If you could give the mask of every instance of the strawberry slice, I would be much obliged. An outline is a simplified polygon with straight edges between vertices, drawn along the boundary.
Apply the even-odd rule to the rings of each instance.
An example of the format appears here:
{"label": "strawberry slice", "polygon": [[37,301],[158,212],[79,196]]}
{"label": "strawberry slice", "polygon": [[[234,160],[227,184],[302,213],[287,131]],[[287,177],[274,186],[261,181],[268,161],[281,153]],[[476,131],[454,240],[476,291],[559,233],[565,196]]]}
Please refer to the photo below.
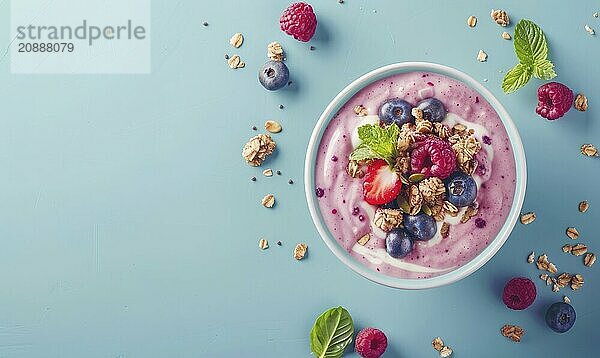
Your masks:
{"label": "strawberry slice", "polygon": [[402,187],[402,182],[398,173],[383,160],[379,159],[369,165],[363,185],[363,194],[366,202],[372,205],[382,205],[388,203],[398,196]]}

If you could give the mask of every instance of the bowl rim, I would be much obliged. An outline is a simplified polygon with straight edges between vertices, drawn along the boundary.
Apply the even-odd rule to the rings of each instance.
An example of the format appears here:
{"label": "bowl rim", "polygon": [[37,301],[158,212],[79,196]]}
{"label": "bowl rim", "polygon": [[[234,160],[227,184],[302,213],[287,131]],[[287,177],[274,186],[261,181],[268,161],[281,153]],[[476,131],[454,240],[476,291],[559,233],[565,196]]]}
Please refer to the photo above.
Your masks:
{"label": "bowl rim", "polygon": [[[377,68],[361,76],[349,84],[333,98],[322,113],[314,128],[309,141],[305,161],[304,179],[306,199],[312,220],[323,241],[339,260],[358,274],[372,281],[392,288],[411,289],[427,289],[451,284],[468,276],[483,266],[499,251],[510,235],[517,221],[524,201],[527,178],[526,159],[523,145],[518,131],[508,112],[496,97],[487,89],[472,77],[457,69],[436,63],[426,62],[399,62]],[[438,73],[460,81],[476,91],[486,99],[498,114],[507,132],[513,151],[516,169],[516,186],[511,209],[502,227],[496,236],[483,251],[461,267],[435,277],[424,279],[410,279],[398,278],[379,273],[359,262],[344,249],[330,233],[323,221],[315,192],[315,182],[314,178],[317,152],[324,130],[340,108],[358,92],[373,82],[395,74],[418,71]]]}

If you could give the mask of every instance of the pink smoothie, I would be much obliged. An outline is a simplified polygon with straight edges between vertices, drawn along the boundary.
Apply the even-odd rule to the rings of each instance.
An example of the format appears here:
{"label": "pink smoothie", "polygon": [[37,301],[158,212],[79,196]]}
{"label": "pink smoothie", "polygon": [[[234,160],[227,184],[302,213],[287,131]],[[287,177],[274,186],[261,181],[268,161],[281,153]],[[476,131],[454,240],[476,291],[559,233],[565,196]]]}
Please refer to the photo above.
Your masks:
{"label": "pink smoothie", "polygon": [[[459,81],[435,73],[411,72],[392,76],[375,82],[358,92],[337,113],[324,132],[317,155],[315,180],[317,188],[323,189],[324,195],[318,199],[320,209],[329,230],[343,248],[359,261],[374,270],[390,276],[402,278],[425,278],[437,276],[451,271],[467,263],[480,253],[495,238],[509,214],[516,186],[515,161],[507,133],[497,113],[487,101],[475,91]],[[431,97],[441,100],[449,112],[443,122],[451,127],[458,121],[475,130],[475,135],[482,145],[482,149],[477,155],[479,166],[473,177],[478,185],[477,201],[479,205],[479,213],[466,223],[459,223],[464,208],[456,218],[445,219],[451,225],[449,237],[443,238],[439,232],[442,222],[438,222],[438,234],[428,242],[416,242],[414,250],[403,259],[395,259],[385,253],[385,233],[372,224],[373,215],[377,208],[363,201],[362,179],[350,177],[345,171],[349,155],[357,143],[356,130],[359,126],[377,121],[376,114],[381,103],[387,98],[399,97],[415,105],[420,100]],[[357,117],[353,110],[356,105],[363,105],[370,114],[366,117]],[[371,238],[365,246],[357,244],[357,240],[367,233],[371,233]]]}

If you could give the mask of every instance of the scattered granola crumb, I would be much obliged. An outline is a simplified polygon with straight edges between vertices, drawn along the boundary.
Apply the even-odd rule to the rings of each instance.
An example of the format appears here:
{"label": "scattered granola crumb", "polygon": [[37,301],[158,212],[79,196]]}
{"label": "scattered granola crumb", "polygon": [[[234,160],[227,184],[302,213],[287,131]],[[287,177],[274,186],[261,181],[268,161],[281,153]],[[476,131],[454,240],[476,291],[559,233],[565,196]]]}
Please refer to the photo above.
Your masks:
{"label": "scattered granola crumb", "polygon": [[273,172],[272,169],[268,168],[270,169],[266,169],[263,171],[263,175],[267,177],[271,177],[273,176]]}
{"label": "scattered granola crumb", "polygon": [[521,327],[514,325],[504,325],[501,330],[501,334],[505,337],[509,338],[510,339],[514,342],[518,343],[522,340],[521,339],[525,332]]}
{"label": "scattered granola crumb", "polygon": [[584,27],[585,31],[589,33],[587,34],[594,35],[595,35],[595,30],[588,25],[586,24]]}
{"label": "scattered granola crumb", "polygon": [[571,302],[570,298],[569,297],[565,295],[564,297],[563,295],[563,302],[570,304]]}
{"label": "scattered granola crumb", "polygon": [[450,226],[449,223],[445,222],[444,221],[440,230],[440,233],[443,238],[447,238],[449,235]]}
{"label": "scattered granola crumb", "polygon": [[273,194],[268,194],[262,199],[261,203],[264,207],[268,208],[272,208],[274,206],[275,202],[275,198]]}
{"label": "scattered granola crumb", "polygon": [[536,220],[536,214],[533,212],[529,212],[527,213],[521,214],[520,219],[521,223],[525,225],[527,225],[531,223]]}
{"label": "scattered granola crumb", "polygon": [[536,265],[538,269],[543,271],[547,271],[553,274],[557,274],[557,269],[555,265],[553,263],[549,262],[548,258],[546,254],[543,254],[539,256],[537,260]]}
{"label": "scattered granola crumb", "polygon": [[589,206],[589,204],[588,202],[584,200],[579,203],[578,208],[579,212],[584,213],[588,210]]}
{"label": "scattered granola crumb", "polygon": [[268,242],[265,238],[259,240],[259,248],[263,250],[265,250],[269,247]]}
{"label": "scattered granola crumb", "polygon": [[575,97],[574,104],[574,106],[577,110],[582,111],[586,111],[588,108],[588,102],[587,98],[584,94],[580,93]]}
{"label": "scattered granola crumb", "polygon": [[472,28],[476,26],[477,20],[478,19],[474,16],[469,16],[469,18],[467,20],[467,25]]}
{"label": "scattered granola crumb", "polygon": [[366,108],[362,105],[358,105],[353,108],[355,114],[362,117],[363,116],[367,116],[368,114],[368,112]]}
{"label": "scattered granola crumb", "polygon": [[571,279],[571,289],[573,290],[577,290],[582,287],[584,283],[584,279],[582,275],[580,274],[575,274]]}
{"label": "scattered granola crumb", "polygon": [[565,244],[562,248],[562,251],[565,253],[571,253],[572,247],[573,246],[569,244]]}
{"label": "scattered granola crumb", "polygon": [[282,131],[282,127],[278,122],[271,120],[267,120],[264,125],[265,129],[266,130],[271,133],[278,133]]}
{"label": "scattered granola crumb", "polygon": [[599,156],[598,149],[592,144],[583,144],[581,147],[581,153],[586,156]]}
{"label": "scattered granola crumb", "polygon": [[432,346],[435,350],[439,352],[444,346],[443,340],[439,337],[436,337],[432,342]]}
{"label": "scattered granola crumb", "polygon": [[586,255],[584,257],[584,265],[587,267],[592,267],[596,260],[596,255],[592,253],[586,253]]}
{"label": "scattered granola crumb", "polygon": [[268,45],[267,50],[267,55],[270,60],[277,61],[283,61],[284,59],[284,51],[281,45],[277,42],[272,42]]}
{"label": "scattered granola crumb", "polygon": [[528,255],[527,260],[528,263],[533,263],[535,259],[535,253],[533,251]]}
{"label": "scattered granola crumb", "polygon": [[357,240],[357,243],[363,246],[367,244],[370,239],[371,235],[370,233],[367,233]]}
{"label": "scattered granola crumb", "polygon": [[570,239],[574,240],[578,238],[579,237],[579,233],[578,230],[574,227],[568,227],[566,230],[566,234]]}
{"label": "scattered granola crumb", "polygon": [[243,35],[240,33],[235,33],[230,39],[229,41],[230,45],[234,47],[234,48],[238,48],[242,46],[244,39]]}
{"label": "scattered granola crumb", "polygon": [[242,61],[241,60],[240,56],[236,55],[234,55],[227,61],[230,68],[232,69],[236,69],[245,67],[245,63]]}
{"label": "scattered granola crumb", "polygon": [[444,346],[439,352],[441,357],[444,358],[450,357],[452,355],[453,351],[450,347],[446,346]]}
{"label": "scattered granola crumb", "polygon": [[506,40],[510,40],[512,38],[510,34],[507,32],[503,32],[501,35],[502,38]]}
{"label": "scattered granola crumb", "polygon": [[302,260],[305,256],[307,252],[308,248],[308,246],[304,243],[300,243],[296,245],[294,251],[294,258],[297,260]]}
{"label": "scattered granola crumb", "polygon": [[510,24],[510,20],[508,14],[503,10],[496,10],[492,9],[491,14],[491,18],[499,25],[503,27],[505,27]]}
{"label": "scattered granola crumb", "polygon": [[479,62],[483,62],[487,61],[487,55],[483,50],[479,50],[477,57],[477,59]]}
{"label": "scattered granola crumb", "polygon": [[579,244],[574,245],[571,250],[571,254],[575,256],[580,256],[586,254],[588,250],[587,246],[579,243]]}

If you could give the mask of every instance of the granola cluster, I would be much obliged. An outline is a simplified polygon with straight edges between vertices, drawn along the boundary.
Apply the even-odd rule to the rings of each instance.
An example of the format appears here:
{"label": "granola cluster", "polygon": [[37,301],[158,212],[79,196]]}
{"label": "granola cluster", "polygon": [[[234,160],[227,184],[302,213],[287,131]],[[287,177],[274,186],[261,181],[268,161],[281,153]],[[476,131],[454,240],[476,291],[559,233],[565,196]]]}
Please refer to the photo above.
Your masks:
{"label": "granola cluster", "polygon": [[251,138],[244,146],[242,151],[242,155],[248,164],[252,166],[260,166],[267,157],[272,154],[276,147],[276,143],[269,135],[265,134],[260,134],[256,136]]}
{"label": "granola cluster", "polygon": [[[398,153],[395,167],[402,176],[404,184],[398,200],[402,211],[411,215],[416,215],[422,211],[441,222],[447,215],[454,217],[458,215],[459,209],[451,203],[444,200],[446,196],[446,189],[443,181],[435,176],[427,178],[419,173],[407,176],[411,171],[411,152],[417,142],[431,136],[448,141],[452,146],[459,169],[467,174],[472,175],[478,166],[476,156],[482,147],[480,143],[476,138],[473,130],[462,124],[457,124],[451,128],[440,122],[433,123],[423,118],[423,112],[417,108],[413,108],[412,114],[415,118],[415,124],[407,123],[401,126],[396,147]],[[479,205],[475,202],[467,208],[461,219],[461,223],[465,223],[477,214]],[[359,172],[359,168],[348,173]]]}
{"label": "granola cluster", "polygon": [[474,158],[481,149],[481,143],[475,138],[473,129],[467,129],[463,124],[457,124],[452,129],[452,135],[447,139],[452,145],[452,147],[456,154],[457,164],[462,171],[470,175],[474,173],[477,168],[478,161]]}
{"label": "granola cluster", "polygon": [[383,209],[379,208],[375,213],[373,221],[375,226],[386,232],[388,232],[395,228],[399,228],[402,223],[403,218],[402,211],[394,209]]}

